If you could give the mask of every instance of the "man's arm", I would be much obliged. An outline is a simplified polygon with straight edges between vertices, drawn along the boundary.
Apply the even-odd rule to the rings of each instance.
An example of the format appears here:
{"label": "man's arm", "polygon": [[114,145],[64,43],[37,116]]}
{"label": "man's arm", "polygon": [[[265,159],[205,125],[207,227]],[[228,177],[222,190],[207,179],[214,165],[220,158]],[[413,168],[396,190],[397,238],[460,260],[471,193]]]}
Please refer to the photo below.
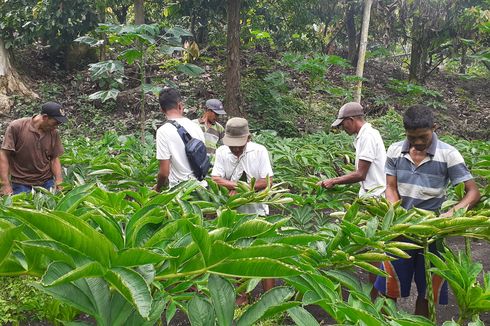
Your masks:
{"label": "man's arm", "polygon": [[340,184],[350,184],[360,182],[365,180],[370,166],[371,162],[363,160],[359,160],[357,170],[346,175],[334,178],[323,180],[316,184],[326,188],[331,188],[335,185]]}
{"label": "man's arm", "polygon": [[52,160],[51,161],[51,170],[54,176],[57,190],[61,190],[61,186],[59,185],[63,182],[62,169],[61,163],[59,157],[57,157]]}
{"label": "man's arm", "polygon": [[222,177],[218,176],[212,176],[212,180],[217,184],[221,186],[223,186],[229,190],[235,190],[236,188],[237,182],[228,180]]}
{"label": "man's arm", "polygon": [[167,189],[169,185],[169,179],[168,179],[170,172],[170,160],[168,159],[166,160],[159,160],[159,171],[157,175],[157,181],[156,185],[154,189],[158,192],[159,192],[163,189]]}
{"label": "man's arm", "polygon": [[400,197],[398,191],[397,182],[397,178],[396,176],[386,175],[386,183],[387,183],[386,187],[385,196],[388,201],[394,203],[400,200]]}
{"label": "man's arm", "polygon": [[9,170],[10,172],[9,164],[9,160],[10,152],[6,150],[2,149],[0,151],[0,180],[1,186],[0,191],[0,195],[8,195],[13,193],[13,192],[9,178]]}
{"label": "man's arm", "polygon": [[464,182],[465,190],[465,196],[454,206],[449,210],[440,216],[447,217],[452,216],[457,209],[466,208],[471,208],[479,202],[481,196],[477,185],[475,181],[472,179]]}

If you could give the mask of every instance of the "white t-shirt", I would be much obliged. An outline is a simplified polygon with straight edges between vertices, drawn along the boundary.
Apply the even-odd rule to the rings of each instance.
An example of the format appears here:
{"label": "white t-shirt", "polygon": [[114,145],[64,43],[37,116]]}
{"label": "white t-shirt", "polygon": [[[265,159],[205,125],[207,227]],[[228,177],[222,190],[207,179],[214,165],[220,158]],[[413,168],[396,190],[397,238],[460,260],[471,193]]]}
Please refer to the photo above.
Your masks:
{"label": "white t-shirt", "polygon": [[356,149],[355,165],[358,169],[359,160],[363,160],[371,162],[365,181],[360,182],[361,188],[359,192],[359,196],[383,196],[386,189],[386,178],[384,169],[386,158],[386,152],[383,141],[379,132],[372,127],[370,123],[365,123],[361,128],[354,141],[354,146]]}
{"label": "white t-shirt", "polygon": [[[215,164],[212,171],[211,175],[220,177],[232,181],[238,181],[244,172],[247,174],[247,182],[250,182],[252,178],[261,179],[268,177],[272,177],[273,173],[268,152],[264,146],[253,142],[248,142],[242,155],[238,158],[231,152],[228,146],[224,145],[220,146],[216,152]],[[264,216],[268,214],[269,210],[267,205],[263,204],[250,204],[240,207],[240,211],[246,213],[252,213]]]}
{"label": "white t-shirt", "polygon": [[[185,152],[185,146],[182,139],[178,133],[176,127],[169,123],[166,123],[159,128],[158,129],[156,135],[156,158],[159,160],[170,160],[170,165],[169,186],[173,187],[184,181],[195,177],[194,176]],[[179,123],[193,138],[196,138],[204,142],[204,135],[200,127],[187,118],[182,117],[180,118],[171,119]]]}

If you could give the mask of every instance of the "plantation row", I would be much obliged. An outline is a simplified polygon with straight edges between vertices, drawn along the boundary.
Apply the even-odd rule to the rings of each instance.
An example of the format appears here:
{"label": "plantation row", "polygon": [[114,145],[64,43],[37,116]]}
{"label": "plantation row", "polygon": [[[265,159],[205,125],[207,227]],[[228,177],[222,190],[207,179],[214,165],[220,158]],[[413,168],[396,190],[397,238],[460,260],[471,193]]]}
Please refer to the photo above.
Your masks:
{"label": "plantation row", "polygon": [[[354,273],[358,268],[382,275],[370,262],[407,257],[406,250],[420,248],[426,251],[431,243],[456,235],[490,241],[490,159],[488,142],[450,140],[462,153],[481,186],[482,199],[476,208],[449,219],[440,218],[429,212],[417,209],[407,211],[384,200],[356,199],[356,186],[321,189],[315,184],[318,180],[351,170],[353,159],[350,138],[344,134],[316,134],[297,139],[280,139],[271,132],[255,136],[255,141],[265,144],[272,154],[275,184],[262,191],[254,191],[253,186],[243,183],[233,197],[210,180],[207,190],[191,180],[163,193],[153,192],[157,167],[152,136],[144,143],[131,136],[120,136],[108,133],[99,141],[81,138],[66,144],[62,162],[66,169],[65,190],[57,195],[46,191],[0,198],[0,275],[32,275],[39,279],[37,287],[61,302],[94,318],[98,325],[152,325],[163,318],[169,324],[178,309],[186,313],[192,325],[253,325],[262,320],[286,314],[298,325],[319,325],[306,306],[317,305],[338,323],[345,325],[433,325],[433,321],[403,312],[390,299],[378,298],[374,303],[370,297],[370,287],[360,281]],[[433,263],[432,272],[447,279],[459,306],[459,323],[447,321],[448,326],[472,320],[479,326],[478,314],[490,310],[490,273],[486,273],[482,285],[478,280],[483,266],[472,261],[468,250],[464,253],[446,252],[442,259],[427,253],[427,263]],[[260,296],[255,302],[236,313],[236,293],[252,292],[262,278],[282,279],[281,284]],[[387,145],[403,137],[397,116],[391,113],[381,120],[372,122],[380,129]],[[274,214],[265,218],[236,213],[236,207],[258,201],[272,206]],[[450,200],[456,200],[464,192],[458,186],[450,195]],[[395,240],[402,234],[415,242],[411,244]]]}

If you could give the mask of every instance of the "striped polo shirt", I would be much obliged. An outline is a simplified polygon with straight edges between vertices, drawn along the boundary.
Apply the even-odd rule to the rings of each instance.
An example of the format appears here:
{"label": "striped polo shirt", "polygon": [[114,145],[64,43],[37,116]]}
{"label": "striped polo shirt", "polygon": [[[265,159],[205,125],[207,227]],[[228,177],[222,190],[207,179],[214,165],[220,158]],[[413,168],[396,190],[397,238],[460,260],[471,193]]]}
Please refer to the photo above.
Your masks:
{"label": "striped polo shirt", "polygon": [[392,144],[387,151],[387,158],[385,169],[385,174],[397,177],[397,183],[398,191],[402,201],[402,206],[407,209],[414,207],[434,211],[438,211],[446,198],[446,190],[450,181],[453,186],[469,180],[473,178],[466,165],[462,156],[457,149],[450,145],[439,140],[436,134],[433,133],[432,143],[427,150],[427,157],[421,162],[419,166],[415,165],[409,154],[410,144],[407,140]]}
{"label": "striped polo shirt", "polygon": [[195,119],[192,121],[200,126],[204,134],[205,138],[205,145],[208,153],[214,157],[216,150],[219,146],[223,145],[222,141],[224,137],[225,131],[224,127],[220,123],[216,122],[215,124],[211,125],[207,129],[205,122],[200,119]]}

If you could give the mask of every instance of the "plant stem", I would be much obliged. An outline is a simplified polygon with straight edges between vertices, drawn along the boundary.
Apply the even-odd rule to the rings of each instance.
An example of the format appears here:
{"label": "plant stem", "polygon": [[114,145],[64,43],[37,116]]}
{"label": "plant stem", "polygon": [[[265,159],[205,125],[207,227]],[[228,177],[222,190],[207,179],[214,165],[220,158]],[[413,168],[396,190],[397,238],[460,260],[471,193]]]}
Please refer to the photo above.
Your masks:
{"label": "plant stem", "polygon": [[425,238],[423,243],[424,251],[425,279],[426,277],[426,294],[428,302],[428,306],[429,318],[435,325],[436,322],[436,317],[433,288],[431,272],[428,270],[432,267],[428,258],[429,248],[429,243],[427,238]]}
{"label": "plant stem", "polygon": [[465,249],[467,257],[471,260],[472,259],[471,242],[470,238],[465,237]]}
{"label": "plant stem", "polygon": [[145,142],[145,124],[146,120],[145,113],[145,94],[144,87],[143,87],[145,83],[145,55],[143,42],[140,41],[140,51],[142,55],[141,54],[140,69],[140,74],[141,72],[140,79],[141,95],[140,112],[141,134],[141,141],[143,145]]}

